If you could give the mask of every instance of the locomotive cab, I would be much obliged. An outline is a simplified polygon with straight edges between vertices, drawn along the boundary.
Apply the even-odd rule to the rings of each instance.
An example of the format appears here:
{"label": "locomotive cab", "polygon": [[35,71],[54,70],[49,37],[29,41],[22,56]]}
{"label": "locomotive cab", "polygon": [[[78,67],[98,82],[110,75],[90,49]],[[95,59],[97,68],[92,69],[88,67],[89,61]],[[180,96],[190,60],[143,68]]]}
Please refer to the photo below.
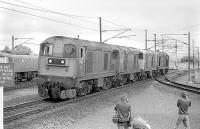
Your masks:
{"label": "locomotive cab", "polygon": [[[74,79],[76,75],[76,65],[77,51],[77,47],[73,42],[68,39],[64,38],[65,37],[55,36],[57,37],[52,37],[44,41],[40,46],[39,67],[39,76],[42,81],[40,85],[44,85],[43,86],[43,90],[41,90],[42,86],[39,86],[38,92],[39,91],[39,96],[45,97],[60,98],[61,91],[64,90],[71,89],[73,86]],[[48,88],[51,87],[51,89]]]}

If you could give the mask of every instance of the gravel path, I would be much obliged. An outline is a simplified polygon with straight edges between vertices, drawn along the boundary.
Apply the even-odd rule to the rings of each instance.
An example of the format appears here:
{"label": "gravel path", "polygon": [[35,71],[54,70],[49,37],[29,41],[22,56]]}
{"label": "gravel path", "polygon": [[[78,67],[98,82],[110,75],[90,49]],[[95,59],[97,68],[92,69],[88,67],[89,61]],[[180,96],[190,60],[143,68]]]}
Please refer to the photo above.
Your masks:
{"label": "gravel path", "polygon": [[[119,95],[123,93],[127,93],[129,97],[129,101],[132,106],[133,116],[141,116],[148,121],[152,128],[153,129],[168,129],[173,128],[177,117],[177,113],[176,102],[180,94],[180,90],[161,85],[154,81],[151,81],[140,84],[136,84],[133,86],[117,91],[113,91],[102,95],[97,97],[86,99],[86,100],[67,105],[38,114],[31,116],[25,118],[14,122],[4,126],[5,129],[117,129],[116,125],[112,123],[111,119],[114,111],[113,108],[115,104],[119,99]],[[200,128],[200,96],[191,94],[189,92],[189,96],[192,100],[192,105],[189,116],[190,118],[191,129],[195,129]]]}

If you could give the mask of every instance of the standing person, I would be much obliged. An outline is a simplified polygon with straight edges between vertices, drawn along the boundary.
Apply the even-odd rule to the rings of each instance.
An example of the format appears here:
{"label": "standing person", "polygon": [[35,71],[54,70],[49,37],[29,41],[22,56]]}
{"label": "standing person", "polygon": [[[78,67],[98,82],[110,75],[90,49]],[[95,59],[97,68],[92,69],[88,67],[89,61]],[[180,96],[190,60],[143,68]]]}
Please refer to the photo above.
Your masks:
{"label": "standing person", "polygon": [[182,92],[181,94],[182,98],[179,99],[177,103],[177,107],[179,108],[178,114],[178,118],[175,126],[175,129],[178,129],[179,125],[183,122],[183,126],[184,125],[186,129],[190,129],[189,122],[188,113],[188,109],[191,105],[191,101],[188,97],[186,93],[187,92]]}
{"label": "standing person", "polygon": [[120,103],[116,104],[115,109],[114,107],[115,111],[119,112],[118,113],[118,116],[119,118],[117,123],[118,129],[128,129],[130,125],[131,117],[131,107],[129,103],[128,104],[128,99],[126,94],[123,94],[120,99],[121,101]]}

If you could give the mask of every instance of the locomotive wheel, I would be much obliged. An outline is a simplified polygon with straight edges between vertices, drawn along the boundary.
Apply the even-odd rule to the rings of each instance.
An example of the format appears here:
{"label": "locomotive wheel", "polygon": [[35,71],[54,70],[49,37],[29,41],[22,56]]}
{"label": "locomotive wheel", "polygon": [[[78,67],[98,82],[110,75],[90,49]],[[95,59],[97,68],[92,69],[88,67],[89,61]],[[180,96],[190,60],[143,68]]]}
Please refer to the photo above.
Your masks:
{"label": "locomotive wheel", "polygon": [[88,93],[88,89],[87,84],[83,82],[82,84],[81,82],[81,86],[83,87],[77,89],[77,92],[78,96],[83,96],[87,94]]}
{"label": "locomotive wheel", "polygon": [[106,81],[103,86],[102,88],[105,90],[112,88],[111,87],[111,82],[110,81]]}
{"label": "locomotive wheel", "polygon": [[146,73],[148,72],[144,73],[144,75],[143,79],[148,79],[148,73]]}
{"label": "locomotive wheel", "polygon": [[122,81],[120,81],[122,86],[126,84],[127,80],[126,76],[122,78]]}
{"label": "locomotive wheel", "polygon": [[91,93],[92,89],[92,85],[90,84],[88,84],[87,87],[88,90],[87,91],[88,94]]}
{"label": "locomotive wheel", "polygon": [[139,79],[138,75],[136,74],[135,73],[134,78],[134,79],[136,83]]}

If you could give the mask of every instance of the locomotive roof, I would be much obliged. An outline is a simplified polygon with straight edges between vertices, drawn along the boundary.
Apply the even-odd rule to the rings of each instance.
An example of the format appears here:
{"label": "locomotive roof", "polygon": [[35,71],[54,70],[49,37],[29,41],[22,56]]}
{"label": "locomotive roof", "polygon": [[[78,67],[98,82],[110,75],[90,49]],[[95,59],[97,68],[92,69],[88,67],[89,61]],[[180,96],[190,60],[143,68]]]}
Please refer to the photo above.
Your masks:
{"label": "locomotive roof", "polygon": [[132,47],[128,47],[116,45],[109,44],[97,42],[96,41],[92,41],[80,39],[73,38],[69,37],[61,36],[55,36],[51,37],[42,42],[42,44],[52,40],[54,40],[58,38],[62,40],[71,40],[71,42],[75,43],[75,45],[83,46],[87,46],[88,49],[96,49],[94,50],[102,49],[106,51],[118,50],[128,52],[128,53],[133,52],[139,52],[140,50],[141,49],[137,49]]}

